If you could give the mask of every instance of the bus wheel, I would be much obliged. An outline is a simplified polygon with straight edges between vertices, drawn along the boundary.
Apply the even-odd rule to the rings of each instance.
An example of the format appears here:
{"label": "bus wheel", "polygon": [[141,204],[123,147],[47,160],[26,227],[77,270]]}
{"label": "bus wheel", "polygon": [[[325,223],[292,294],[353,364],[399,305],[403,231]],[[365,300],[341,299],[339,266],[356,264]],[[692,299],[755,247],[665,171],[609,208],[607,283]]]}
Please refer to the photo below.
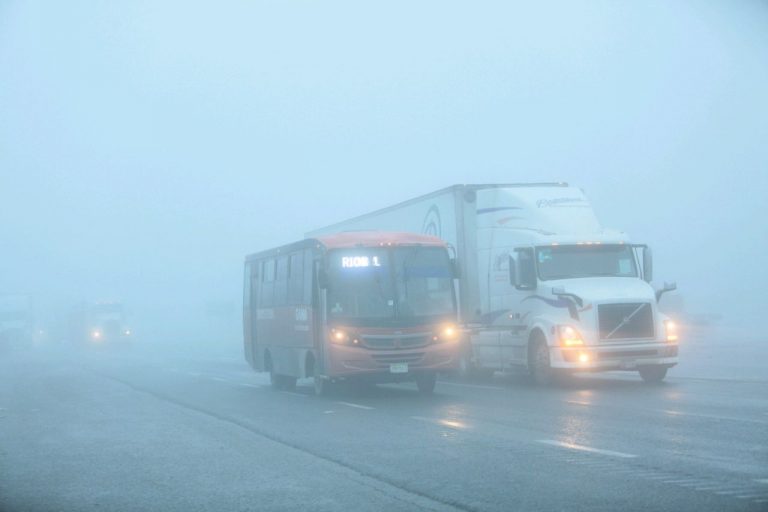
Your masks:
{"label": "bus wheel", "polygon": [[271,387],[274,389],[282,389],[283,385],[283,380],[280,375],[276,374],[272,363],[271,356],[268,351],[265,355],[265,367],[269,373]]}
{"label": "bus wheel", "polygon": [[533,382],[538,385],[547,385],[551,383],[553,379],[553,372],[550,363],[549,349],[546,343],[541,336],[537,336],[529,350],[529,359],[528,363],[529,373]]}
{"label": "bus wheel", "polygon": [[417,376],[416,383],[418,389],[421,394],[425,395],[429,395],[433,393],[435,388],[437,376],[436,372],[427,372],[429,373],[424,373]]}
{"label": "bus wheel", "polygon": [[645,366],[638,369],[640,375],[644,382],[650,384],[657,384],[661,382],[666,376],[668,368],[663,366]]}

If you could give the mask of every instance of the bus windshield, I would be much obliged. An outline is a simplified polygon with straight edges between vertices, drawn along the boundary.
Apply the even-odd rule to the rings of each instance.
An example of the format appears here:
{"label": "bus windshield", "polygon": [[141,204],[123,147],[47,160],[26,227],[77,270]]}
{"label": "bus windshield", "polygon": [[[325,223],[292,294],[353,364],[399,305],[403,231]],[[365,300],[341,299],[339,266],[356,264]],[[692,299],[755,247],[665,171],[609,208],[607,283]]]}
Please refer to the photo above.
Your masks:
{"label": "bus windshield", "polygon": [[541,247],[537,248],[537,265],[540,280],[550,280],[589,277],[637,277],[638,273],[632,248],[626,245],[612,244],[614,245],[570,245]]}
{"label": "bus windshield", "polygon": [[335,250],[328,253],[328,315],[330,319],[356,325],[412,325],[454,315],[455,309],[452,271],[447,251],[438,247],[408,247],[344,250]]}

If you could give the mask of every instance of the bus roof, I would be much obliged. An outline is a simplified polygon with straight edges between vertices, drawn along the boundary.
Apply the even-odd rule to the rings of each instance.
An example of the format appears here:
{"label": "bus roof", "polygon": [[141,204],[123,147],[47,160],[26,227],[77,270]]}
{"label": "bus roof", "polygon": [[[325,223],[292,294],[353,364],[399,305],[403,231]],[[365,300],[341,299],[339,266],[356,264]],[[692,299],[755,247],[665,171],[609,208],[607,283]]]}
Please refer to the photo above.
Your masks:
{"label": "bus roof", "polygon": [[262,251],[246,256],[246,261],[275,257],[280,255],[309,247],[321,246],[326,249],[337,249],[361,247],[419,245],[426,246],[445,247],[446,243],[435,236],[404,232],[376,231],[349,231],[313,237],[282,246]]}
{"label": "bus roof", "polygon": [[365,246],[398,245],[415,245],[438,246],[445,246],[445,242],[434,236],[415,233],[405,232],[369,231],[349,231],[338,233],[313,237],[328,249],[349,248]]}

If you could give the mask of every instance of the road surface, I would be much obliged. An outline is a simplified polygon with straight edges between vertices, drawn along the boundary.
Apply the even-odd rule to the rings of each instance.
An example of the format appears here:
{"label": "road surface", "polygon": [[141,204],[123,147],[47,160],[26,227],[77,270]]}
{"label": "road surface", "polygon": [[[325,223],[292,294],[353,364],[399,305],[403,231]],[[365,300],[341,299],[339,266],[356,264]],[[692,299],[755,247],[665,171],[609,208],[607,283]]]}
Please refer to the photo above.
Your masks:
{"label": "road surface", "polygon": [[119,350],[38,350],[3,355],[0,364],[0,511],[160,510],[164,511],[241,510],[583,510],[768,511],[768,379],[762,363],[743,350],[743,366],[733,361],[732,345],[711,341],[709,347],[703,342],[697,359],[688,348],[689,364],[673,369],[664,385],[646,386],[635,373],[580,376],[561,386],[537,389],[521,377],[500,375],[486,381],[441,380],[433,397],[421,397],[412,385],[392,385],[357,391],[343,390],[328,398],[314,397],[311,380],[300,381],[295,392],[271,390],[266,375],[253,373],[236,353],[174,348],[166,351],[139,345]]}

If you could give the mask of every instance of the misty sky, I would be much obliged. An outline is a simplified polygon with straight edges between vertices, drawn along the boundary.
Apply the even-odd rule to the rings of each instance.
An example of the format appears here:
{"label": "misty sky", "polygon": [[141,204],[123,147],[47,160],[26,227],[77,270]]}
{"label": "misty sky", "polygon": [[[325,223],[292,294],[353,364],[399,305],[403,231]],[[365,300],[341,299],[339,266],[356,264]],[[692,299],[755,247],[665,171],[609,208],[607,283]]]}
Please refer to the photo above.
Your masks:
{"label": "misty sky", "polygon": [[604,226],[627,230],[635,241],[653,245],[658,282],[675,279],[690,309],[755,320],[766,307],[768,231],[764,223],[768,193],[768,2],[376,2],[29,2],[0,0],[0,290],[84,299],[121,298],[134,306],[179,304],[178,317],[207,302],[230,301],[239,308],[243,255],[301,238],[306,231],[456,183],[566,181],[584,188]]}

